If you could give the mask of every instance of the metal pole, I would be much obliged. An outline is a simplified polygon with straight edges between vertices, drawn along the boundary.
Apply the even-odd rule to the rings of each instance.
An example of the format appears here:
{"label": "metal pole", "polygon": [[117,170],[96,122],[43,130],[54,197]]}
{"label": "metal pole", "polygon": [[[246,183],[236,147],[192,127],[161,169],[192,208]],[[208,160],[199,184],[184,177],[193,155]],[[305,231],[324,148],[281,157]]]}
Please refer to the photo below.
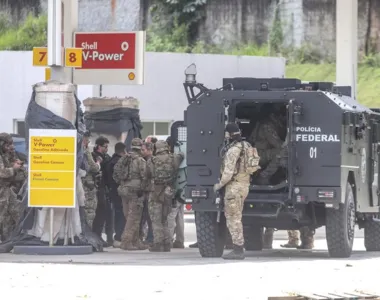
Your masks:
{"label": "metal pole", "polygon": [[358,50],[357,38],[358,36],[358,0],[337,0],[336,3],[336,84],[340,86],[351,86],[352,97],[356,99],[357,89],[357,72]]}
{"label": "metal pole", "polygon": [[50,208],[50,235],[49,246],[52,247],[54,246],[54,209],[52,208]]}

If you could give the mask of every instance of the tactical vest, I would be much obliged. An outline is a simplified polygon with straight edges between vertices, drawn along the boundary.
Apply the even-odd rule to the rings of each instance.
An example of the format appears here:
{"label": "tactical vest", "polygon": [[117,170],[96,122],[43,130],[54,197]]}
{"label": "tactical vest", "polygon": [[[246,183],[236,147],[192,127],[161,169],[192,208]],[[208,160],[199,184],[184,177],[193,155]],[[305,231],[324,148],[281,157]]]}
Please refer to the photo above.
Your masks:
{"label": "tactical vest", "polygon": [[157,156],[153,157],[152,158],[152,162],[154,166],[153,173],[153,180],[154,184],[161,185],[167,185],[172,183],[175,169],[174,162],[174,158],[172,154],[158,154]]}

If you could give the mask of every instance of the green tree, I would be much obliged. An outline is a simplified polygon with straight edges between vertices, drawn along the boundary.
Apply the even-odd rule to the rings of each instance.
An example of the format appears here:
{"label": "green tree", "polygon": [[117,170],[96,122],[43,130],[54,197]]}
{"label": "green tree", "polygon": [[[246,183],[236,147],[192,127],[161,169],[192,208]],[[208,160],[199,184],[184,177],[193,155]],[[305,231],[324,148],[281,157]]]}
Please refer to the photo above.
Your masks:
{"label": "green tree", "polygon": [[[38,17],[35,17],[31,14],[29,14],[24,23],[19,27],[12,27],[12,26],[5,28],[2,32],[0,29],[0,50],[13,50],[24,51],[31,50],[35,47],[40,46],[46,46],[47,42],[47,15],[42,15]],[[1,24],[1,18],[0,20],[0,26]]]}

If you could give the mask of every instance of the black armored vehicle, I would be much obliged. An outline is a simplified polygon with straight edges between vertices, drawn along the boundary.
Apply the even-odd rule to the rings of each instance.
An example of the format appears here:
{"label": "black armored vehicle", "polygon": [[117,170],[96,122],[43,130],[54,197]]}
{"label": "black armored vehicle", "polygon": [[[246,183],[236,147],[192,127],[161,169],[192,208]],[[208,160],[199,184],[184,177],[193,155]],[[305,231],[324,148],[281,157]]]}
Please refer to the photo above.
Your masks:
{"label": "black armored vehicle", "polygon": [[[196,82],[196,71],[194,63],[185,71],[186,79],[184,85],[189,104],[184,114],[184,123],[177,122],[178,130],[187,127],[187,185],[185,191],[186,200],[191,201],[195,216],[198,244],[201,257],[220,257],[224,249],[227,229],[222,202],[213,191],[213,185],[220,180],[221,152],[224,146],[224,129],[227,122],[235,122],[239,124],[243,136],[248,138],[260,116],[262,107],[283,105],[283,117],[286,123],[287,132],[283,137],[287,142],[286,168],[280,166],[267,185],[255,184],[256,172],[253,176],[249,194],[245,202],[243,214],[243,224],[246,250],[263,250],[263,228],[274,228],[278,230],[297,230],[305,226],[315,229],[325,225],[328,250],[331,257],[347,257],[351,255],[354,239],[355,225],[365,229],[365,247],[367,251],[380,251],[379,188],[380,124],[380,113],[361,105],[351,97],[350,87],[340,87],[328,82],[314,82],[304,83],[297,79],[223,78],[223,87],[218,89],[210,89]],[[176,137],[176,128],[172,129],[172,135]]]}

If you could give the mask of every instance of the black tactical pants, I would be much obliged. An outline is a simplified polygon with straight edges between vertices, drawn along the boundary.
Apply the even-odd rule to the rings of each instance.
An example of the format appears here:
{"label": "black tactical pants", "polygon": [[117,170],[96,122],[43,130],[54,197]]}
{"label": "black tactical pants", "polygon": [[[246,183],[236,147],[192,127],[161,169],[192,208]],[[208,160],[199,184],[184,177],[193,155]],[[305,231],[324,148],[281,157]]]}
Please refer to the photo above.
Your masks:
{"label": "black tactical pants", "polygon": [[105,231],[107,236],[107,240],[112,240],[114,231],[113,224],[113,211],[111,203],[106,199],[105,189],[99,187],[97,194],[98,201],[92,228],[92,231],[101,237],[103,229],[105,225]]}
{"label": "black tactical pants", "polygon": [[111,190],[110,193],[110,199],[113,204],[114,212],[114,224],[115,234],[114,239],[117,241],[121,241],[121,237],[126,223],[125,217],[123,212],[123,208],[122,201],[121,197],[118,195],[117,190]]}

